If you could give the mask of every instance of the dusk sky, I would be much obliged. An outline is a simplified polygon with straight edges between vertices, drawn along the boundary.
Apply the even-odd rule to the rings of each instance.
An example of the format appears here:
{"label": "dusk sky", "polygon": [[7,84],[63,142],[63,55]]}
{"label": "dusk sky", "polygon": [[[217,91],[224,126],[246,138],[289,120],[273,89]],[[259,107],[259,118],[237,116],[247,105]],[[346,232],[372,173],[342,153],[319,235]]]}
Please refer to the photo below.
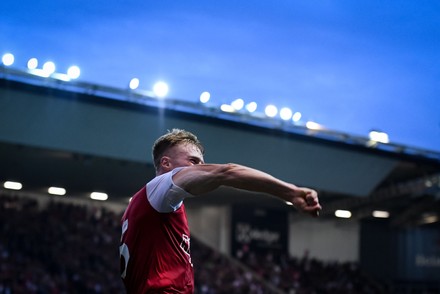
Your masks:
{"label": "dusk sky", "polygon": [[78,65],[81,69],[80,80],[105,85],[125,88],[132,77],[140,78],[140,88],[150,89],[157,80],[167,81],[170,88],[169,97],[197,102],[202,91],[210,91],[212,103],[229,103],[238,98],[258,103],[260,112],[270,102],[280,108],[285,106],[302,113],[304,120],[313,120],[329,129],[366,137],[371,129],[387,132],[391,142],[432,150],[440,151],[440,1],[377,0],[269,1],[213,1],[81,0],[73,1],[1,0],[0,5],[0,55],[9,52],[15,55],[14,67],[25,69],[27,60],[34,57],[43,62],[50,60],[55,63],[59,72],[65,72],[70,65]]}

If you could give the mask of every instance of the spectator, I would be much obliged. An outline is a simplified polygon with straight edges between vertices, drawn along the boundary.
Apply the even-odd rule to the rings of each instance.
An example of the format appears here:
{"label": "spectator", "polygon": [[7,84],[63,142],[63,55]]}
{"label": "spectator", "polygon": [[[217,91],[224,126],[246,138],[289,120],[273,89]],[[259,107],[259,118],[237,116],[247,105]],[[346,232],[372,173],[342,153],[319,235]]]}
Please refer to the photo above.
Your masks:
{"label": "spectator", "polygon": [[[119,243],[120,231],[119,222],[121,215],[100,207],[89,207],[61,202],[50,202],[44,207],[31,198],[0,195],[0,294],[18,294],[22,293],[49,294],[76,293],[124,293],[124,289],[119,277],[119,265],[113,261],[117,254],[114,249]],[[335,293],[380,293],[363,276],[358,266],[354,263],[323,262],[309,257],[297,258],[272,253],[260,254],[251,251],[240,258],[241,266],[235,261],[206,246],[193,237],[192,242],[195,271],[195,293],[201,294],[242,293],[252,294],[273,293]]]}

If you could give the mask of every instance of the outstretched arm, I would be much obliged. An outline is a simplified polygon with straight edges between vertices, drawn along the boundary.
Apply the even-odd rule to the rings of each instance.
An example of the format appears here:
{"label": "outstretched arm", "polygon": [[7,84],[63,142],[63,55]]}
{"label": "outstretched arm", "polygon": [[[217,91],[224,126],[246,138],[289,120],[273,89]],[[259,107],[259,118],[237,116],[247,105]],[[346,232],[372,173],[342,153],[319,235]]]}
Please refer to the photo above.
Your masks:
{"label": "outstretched arm", "polygon": [[308,213],[314,216],[318,215],[321,208],[316,191],[306,188],[299,187],[276,178],[264,172],[244,166],[235,164],[203,164],[190,166],[181,170],[172,177],[175,184],[193,195],[200,195],[214,190],[221,186],[227,186],[250,191],[266,193],[286,201],[293,203],[294,207],[300,211]]}

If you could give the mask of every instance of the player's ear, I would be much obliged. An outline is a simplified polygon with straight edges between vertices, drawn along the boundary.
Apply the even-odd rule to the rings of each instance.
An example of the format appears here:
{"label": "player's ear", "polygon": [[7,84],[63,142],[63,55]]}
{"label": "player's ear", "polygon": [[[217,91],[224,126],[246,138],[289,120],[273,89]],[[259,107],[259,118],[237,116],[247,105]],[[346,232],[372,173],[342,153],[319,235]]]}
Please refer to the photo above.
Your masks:
{"label": "player's ear", "polygon": [[166,156],[163,156],[160,161],[160,164],[162,168],[167,169],[170,167],[170,158]]}

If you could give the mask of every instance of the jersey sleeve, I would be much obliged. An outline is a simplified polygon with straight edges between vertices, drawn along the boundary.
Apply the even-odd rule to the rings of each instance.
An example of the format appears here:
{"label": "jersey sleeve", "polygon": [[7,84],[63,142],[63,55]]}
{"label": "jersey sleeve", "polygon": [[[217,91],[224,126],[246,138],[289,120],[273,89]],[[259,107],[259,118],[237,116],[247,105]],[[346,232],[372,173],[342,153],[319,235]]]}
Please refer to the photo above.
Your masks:
{"label": "jersey sleeve", "polygon": [[154,179],[147,183],[146,187],[148,200],[153,208],[159,212],[166,213],[175,211],[180,208],[185,198],[193,196],[193,195],[187,192],[173,183],[172,176],[184,168],[185,167],[181,167],[173,170],[169,172],[156,177]]}

